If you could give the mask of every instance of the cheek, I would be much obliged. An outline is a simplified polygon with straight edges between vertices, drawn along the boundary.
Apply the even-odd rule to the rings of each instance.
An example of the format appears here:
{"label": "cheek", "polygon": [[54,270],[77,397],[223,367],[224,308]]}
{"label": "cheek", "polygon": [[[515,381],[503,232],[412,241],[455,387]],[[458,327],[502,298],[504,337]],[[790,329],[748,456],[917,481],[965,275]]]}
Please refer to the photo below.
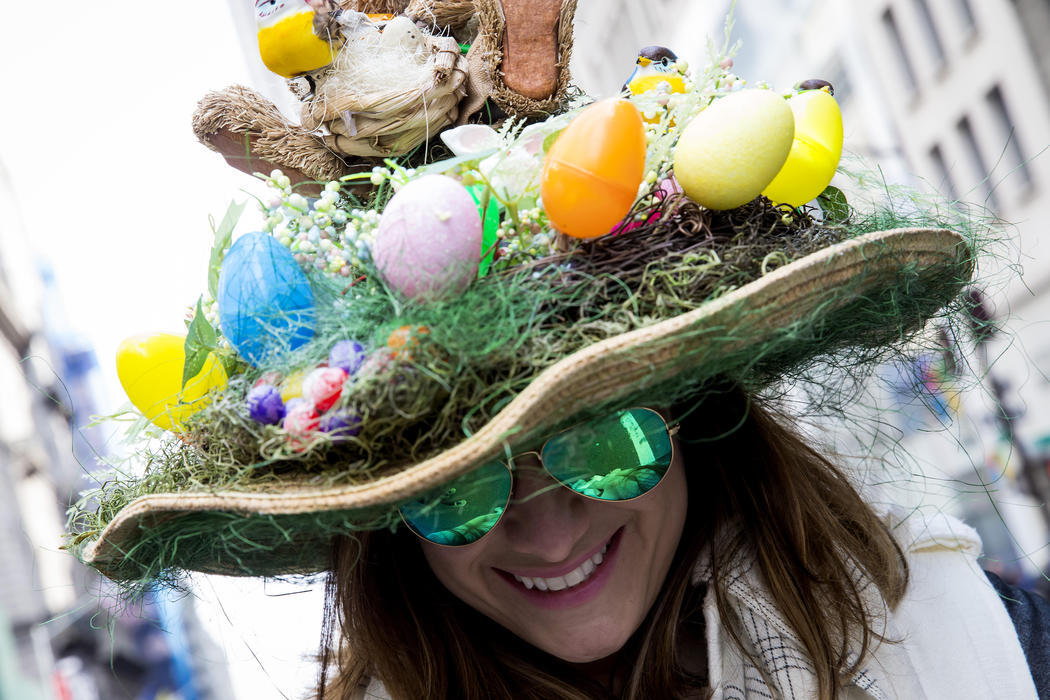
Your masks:
{"label": "cheek", "polygon": [[445,547],[427,542],[420,542],[424,558],[437,579],[452,593],[469,604],[479,596],[484,588],[480,559],[484,549],[482,541],[473,546]]}
{"label": "cheek", "polygon": [[666,510],[668,519],[678,524],[679,532],[684,523],[688,508],[688,493],[686,473],[679,452],[665,477],[664,489],[662,488],[663,502],[660,507]]}
{"label": "cheek", "polygon": [[[654,565],[665,573],[670,564],[681,537],[688,510],[688,495],[685,471],[678,456],[657,488],[646,497],[638,502],[638,519],[643,538],[655,553]],[[663,577],[659,575],[659,583],[662,584]]]}

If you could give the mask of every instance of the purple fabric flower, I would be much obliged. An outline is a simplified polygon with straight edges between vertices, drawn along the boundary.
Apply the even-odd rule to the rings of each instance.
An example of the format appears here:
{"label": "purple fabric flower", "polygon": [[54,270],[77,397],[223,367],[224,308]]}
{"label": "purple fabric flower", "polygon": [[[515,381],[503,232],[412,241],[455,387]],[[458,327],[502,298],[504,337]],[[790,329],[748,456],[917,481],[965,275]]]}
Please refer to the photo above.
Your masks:
{"label": "purple fabric flower", "polygon": [[353,375],[360,367],[364,361],[366,356],[363,346],[355,341],[351,340],[340,340],[331,348],[329,356],[329,366],[341,368],[349,375]]}
{"label": "purple fabric flower", "polygon": [[286,408],[282,400],[279,390],[274,386],[267,384],[259,384],[251,389],[247,396],[247,401],[250,417],[257,422],[271,425],[280,423],[286,414]]}

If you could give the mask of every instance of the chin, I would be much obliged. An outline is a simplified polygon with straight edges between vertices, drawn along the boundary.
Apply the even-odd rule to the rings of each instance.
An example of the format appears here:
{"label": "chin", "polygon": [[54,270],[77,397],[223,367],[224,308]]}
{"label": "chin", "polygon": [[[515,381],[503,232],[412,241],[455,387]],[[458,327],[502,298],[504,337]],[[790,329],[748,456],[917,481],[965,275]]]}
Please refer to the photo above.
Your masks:
{"label": "chin", "polygon": [[533,646],[568,663],[586,663],[603,659],[620,651],[634,633],[640,624],[631,624],[628,616],[622,615],[623,611],[618,609],[616,616],[600,620],[594,620],[592,624],[576,625],[569,629],[546,626],[542,629],[527,629],[509,630]]}

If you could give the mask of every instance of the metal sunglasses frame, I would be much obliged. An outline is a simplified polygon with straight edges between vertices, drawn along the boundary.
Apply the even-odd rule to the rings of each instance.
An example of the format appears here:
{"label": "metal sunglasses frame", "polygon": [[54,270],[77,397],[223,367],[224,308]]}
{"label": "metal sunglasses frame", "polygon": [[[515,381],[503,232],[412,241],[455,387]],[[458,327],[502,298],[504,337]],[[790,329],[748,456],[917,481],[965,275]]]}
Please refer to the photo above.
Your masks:
{"label": "metal sunglasses frame", "polygon": [[[594,421],[595,419],[578,423],[548,437],[537,450],[529,450],[512,456],[507,460],[492,460],[504,466],[511,475],[511,488],[503,505],[499,516],[486,532],[473,541],[460,544],[447,544],[435,542],[427,538],[415,529],[405,516],[399,505],[398,512],[402,521],[411,532],[422,540],[432,545],[451,548],[457,548],[475,544],[493,531],[502,520],[510,504],[513,493],[514,475],[515,469],[509,464],[518,458],[533,454],[543,469],[558,485],[567,489],[577,496],[604,503],[622,503],[632,501],[646,496],[658,486],[666,475],[667,471],[662,474],[659,481],[647,490],[633,497],[624,499],[605,499],[580,493],[564,482],[548,469],[541,456],[543,451],[550,441],[560,437]],[[655,414],[663,422],[665,430],[671,442],[671,452],[668,468],[673,464],[676,454],[674,438],[680,427],[679,423],[668,423],[667,419],[657,410],[647,407],[638,406],[619,410],[610,415],[639,410]],[[482,467],[492,463],[487,461]]]}

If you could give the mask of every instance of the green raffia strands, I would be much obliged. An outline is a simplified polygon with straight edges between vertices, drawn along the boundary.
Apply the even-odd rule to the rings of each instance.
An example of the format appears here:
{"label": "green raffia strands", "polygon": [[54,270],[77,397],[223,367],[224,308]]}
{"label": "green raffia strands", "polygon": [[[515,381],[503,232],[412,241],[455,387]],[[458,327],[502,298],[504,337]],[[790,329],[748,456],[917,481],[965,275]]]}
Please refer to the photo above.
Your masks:
{"label": "green raffia strands", "polygon": [[[438,454],[480,428],[549,365],[593,343],[685,313],[761,277],[776,267],[865,232],[910,226],[950,228],[965,235],[972,251],[981,251],[988,228],[951,218],[880,211],[848,225],[823,228],[802,212],[787,217],[761,200],[730,213],[710,213],[675,197],[663,202],[660,223],[580,246],[577,252],[481,279],[455,300],[421,306],[402,305],[370,277],[347,290],[313,279],[319,302],[318,340],[270,366],[231,378],[228,388],[191,419],[184,439],[155,438],[139,451],[147,467],[143,478],[116,476],[88,495],[71,512],[71,533],[99,532],[129,501],[146,494],[251,490],[277,492],[296,482],[322,487],[366,482]],[[841,285],[826,304],[801,321],[767,332],[760,343],[747,342],[758,333],[743,312],[719,326],[694,329],[697,341],[665,371],[549,427],[553,430],[620,405],[668,405],[712,380],[729,380],[753,392],[821,367],[858,374],[900,354],[926,320],[939,316],[949,325],[962,318],[962,306],[952,301],[969,281],[969,258],[918,271],[904,265],[891,284],[857,295],[861,279]],[[268,516],[223,513],[197,513],[161,518],[145,527],[120,561],[108,561],[105,573],[135,590],[176,581],[180,570],[199,570],[238,575],[267,576],[315,572],[325,568],[326,544],[334,535],[398,524],[393,505],[361,511]],[[280,427],[259,425],[248,418],[243,396],[263,370],[289,371],[318,364],[336,340],[351,337],[382,348],[390,331],[407,323],[429,328],[409,360],[395,359],[386,369],[354,383],[342,401],[363,418],[361,434],[337,443],[322,435],[305,449],[295,446]],[[518,435],[511,448],[539,436]],[[93,538],[86,535],[72,546],[79,551]]]}

